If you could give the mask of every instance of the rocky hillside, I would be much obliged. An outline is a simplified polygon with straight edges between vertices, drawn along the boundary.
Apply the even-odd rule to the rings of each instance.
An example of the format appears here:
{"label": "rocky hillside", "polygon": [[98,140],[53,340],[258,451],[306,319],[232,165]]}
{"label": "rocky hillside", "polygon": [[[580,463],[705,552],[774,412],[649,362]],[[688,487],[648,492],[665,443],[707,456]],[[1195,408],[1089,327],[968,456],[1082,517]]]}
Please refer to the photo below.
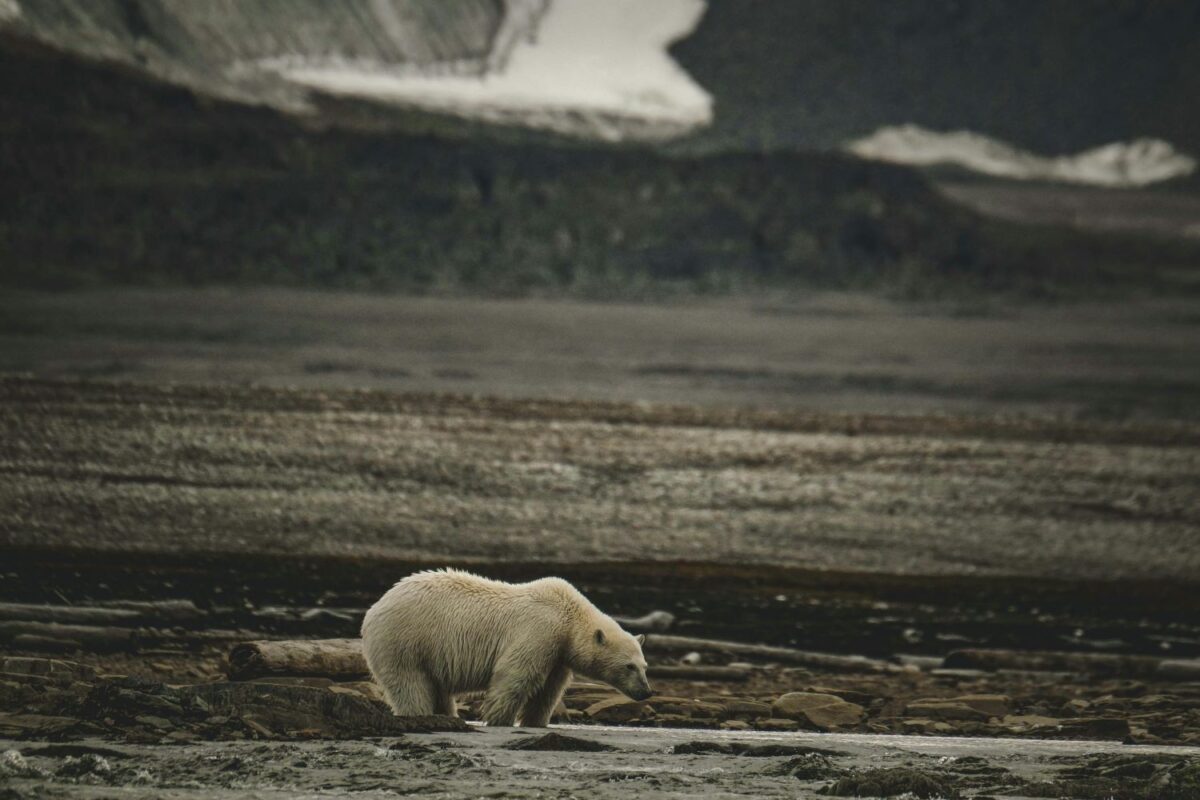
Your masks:
{"label": "rocky hillside", "polygon": [[1141,257],[1137,243],[1085,240],[988,224],[942,198],[919,175],[906,169],[833,155],[784,154],[768,157],[741,153],[675,159],[647,149],[549,146],[419,127],[416,117],[409,133],[311,129],[278,112],[204,99],[115,68],[75,60],[21,41],[0,45],[0,164],[7,190],[0,199],[0,279],[11,285],[66,286],[97,282],[261,282],[329,286],[372,286],[406,290],[639,295],[660,290],[723,291],[757,287],[855,287],[924,295],[964,290],[1076,293],[1129,285],[1174,287],[1200,263],[1190,251]]}

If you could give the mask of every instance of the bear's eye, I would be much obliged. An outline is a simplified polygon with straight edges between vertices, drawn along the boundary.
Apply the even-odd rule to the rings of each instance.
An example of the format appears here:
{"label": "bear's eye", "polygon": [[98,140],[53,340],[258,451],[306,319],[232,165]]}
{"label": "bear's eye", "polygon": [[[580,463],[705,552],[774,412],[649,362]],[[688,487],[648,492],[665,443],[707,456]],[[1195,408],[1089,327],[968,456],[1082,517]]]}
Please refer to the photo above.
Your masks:
{"label": "bear's eye", "polygon": [[628,670],[636,670],[636,666],[633,664],[628,664],[627,667]]}

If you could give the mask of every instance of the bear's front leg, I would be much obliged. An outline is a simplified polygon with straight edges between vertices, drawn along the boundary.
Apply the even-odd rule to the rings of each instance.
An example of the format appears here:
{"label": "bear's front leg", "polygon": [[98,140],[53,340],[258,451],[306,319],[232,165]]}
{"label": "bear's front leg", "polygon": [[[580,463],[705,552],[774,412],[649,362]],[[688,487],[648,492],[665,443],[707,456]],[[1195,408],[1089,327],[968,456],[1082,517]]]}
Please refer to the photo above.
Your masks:
{"label": "bear's front leg", "polygon": [[520,712],[520,724],[524,727],[546,727],[549,723],[552,715],[572,677],[571,670],[565,665],[559,665],[553,668],[545,684],[531,699]]}
{"label": "bear's front leg", "polygon": [[538,652],[537,648],[522,648],[502,656],[494,671],[481,711],[484,721],[490,726],[511,726],[515,724],[519,714],[543,688],[553,665],[545,653]]}

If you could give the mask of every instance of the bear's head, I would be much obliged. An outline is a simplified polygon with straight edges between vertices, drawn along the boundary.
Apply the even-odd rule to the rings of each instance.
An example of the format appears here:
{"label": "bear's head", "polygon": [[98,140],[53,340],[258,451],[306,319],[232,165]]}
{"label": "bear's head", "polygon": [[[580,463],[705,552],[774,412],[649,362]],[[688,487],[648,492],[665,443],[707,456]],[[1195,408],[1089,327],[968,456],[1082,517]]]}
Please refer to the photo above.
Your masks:
{"label": "bear's head", "polygon": [[646,675],[647,663],[642,652],[643,635],[633,636],[614,623],[605,620],[580,637],[581,641],[576,641],[571,665],[573,670],[589,678],[607,683],[635,700],[645,700],[653,694]]}

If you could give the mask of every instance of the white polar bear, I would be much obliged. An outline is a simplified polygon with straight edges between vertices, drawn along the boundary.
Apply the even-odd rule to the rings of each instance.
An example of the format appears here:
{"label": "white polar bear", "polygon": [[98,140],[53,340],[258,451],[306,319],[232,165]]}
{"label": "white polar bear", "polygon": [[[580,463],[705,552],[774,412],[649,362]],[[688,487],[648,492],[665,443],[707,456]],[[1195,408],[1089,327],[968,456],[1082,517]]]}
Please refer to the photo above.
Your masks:
{"label": "white polar bear", "polygon": [[362,626],[363,651],[368,667],[397,715],[456,714],[454,698],[456,694],[487,690],[481,715],[489,725],[545,727],[574,672],[609,684],[638,701],[651,696],[641,644],[645,637],[630,635],[562,578],[546,578],[522,584],[511,584],[452,569],[419,572],[401,580],[367,611]]}

